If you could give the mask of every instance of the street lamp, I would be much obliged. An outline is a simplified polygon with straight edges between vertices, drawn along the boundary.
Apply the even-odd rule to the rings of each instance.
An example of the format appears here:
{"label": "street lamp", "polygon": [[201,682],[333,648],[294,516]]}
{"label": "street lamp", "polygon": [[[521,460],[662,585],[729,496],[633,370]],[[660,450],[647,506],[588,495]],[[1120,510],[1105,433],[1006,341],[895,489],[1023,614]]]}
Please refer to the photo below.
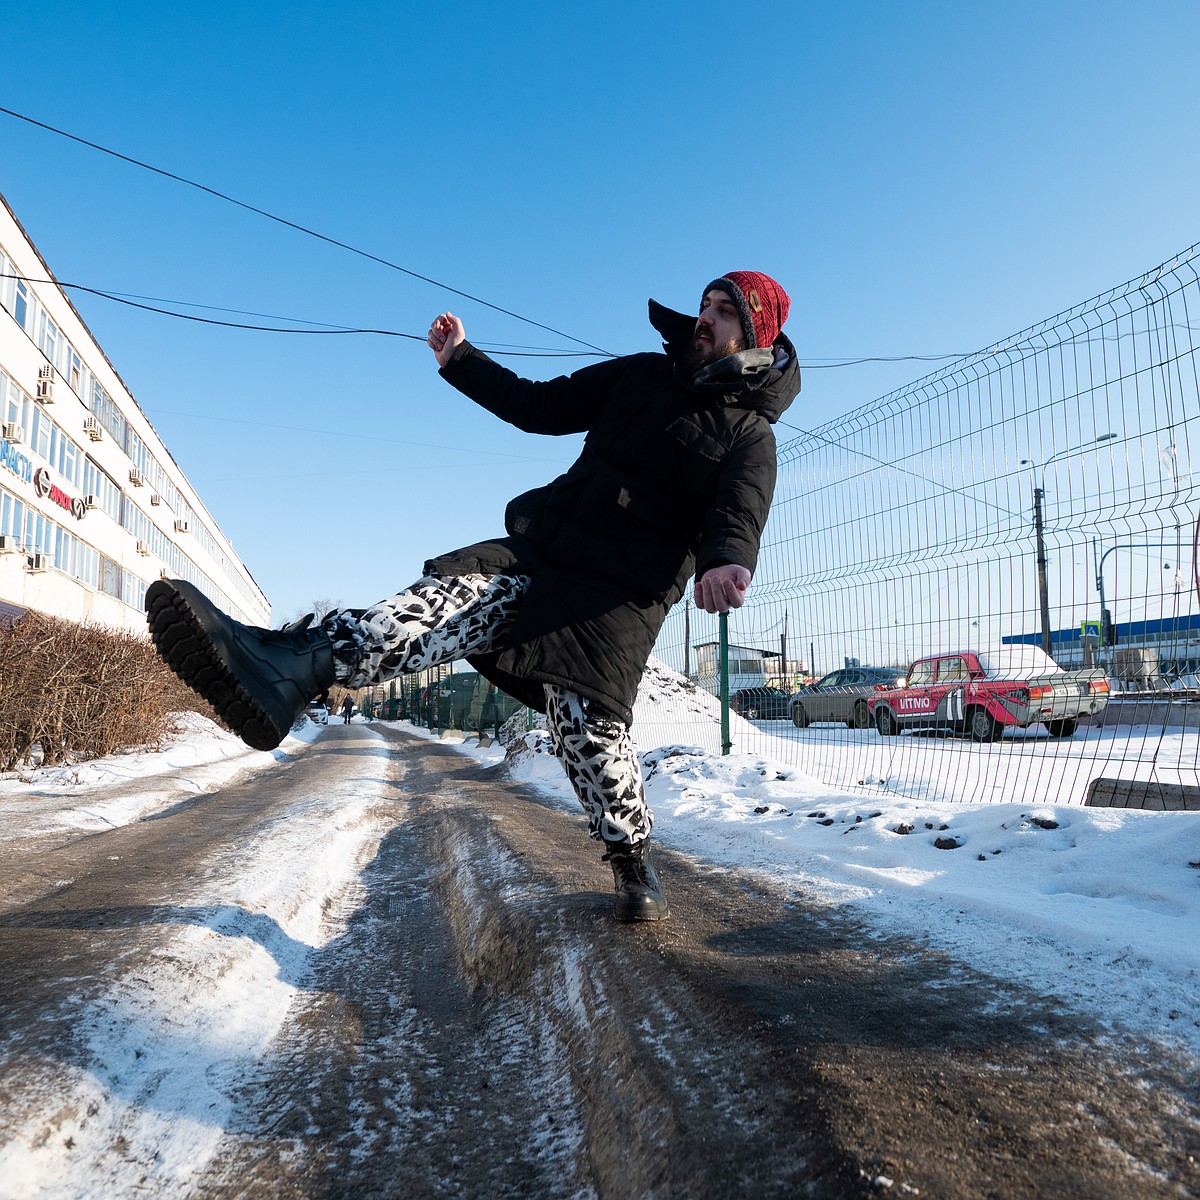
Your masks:
{"label": "street lamp", "polygon": [[1044,469],[1055,460],[1117,438],[1117,433],[1109,432],[1097,436],[1087,442],[1056,452],[1039,465],[1028,459],[1020,459],[1020,465],[1030,465],[1035,474],[1035,485],[1033,490],[1035,531],[1037,551],[1037,577],[1039,593],[1042,640],[1042,648],[1048,657],[1051,653],[1051,638],[1043,515],[1044,488],[1036,484],[1037,473],[1041,473],[1044,481]]}

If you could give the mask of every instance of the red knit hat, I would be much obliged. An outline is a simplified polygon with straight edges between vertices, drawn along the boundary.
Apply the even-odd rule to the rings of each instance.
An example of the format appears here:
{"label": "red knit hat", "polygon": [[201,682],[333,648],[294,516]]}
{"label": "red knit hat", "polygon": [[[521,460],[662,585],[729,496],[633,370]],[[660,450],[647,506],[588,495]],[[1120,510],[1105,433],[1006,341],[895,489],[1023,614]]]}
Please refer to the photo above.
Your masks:
{"label": "red knit hat", "polygon": [[738,307],[743,332],[746,338],[748,348],[768,348],[772,346],[788,316],[790,305],[790,297],[777,282],[766,274],[750,271],[733,271],[708,284],[704,291],[704,296],[714,289],[726,292]]}

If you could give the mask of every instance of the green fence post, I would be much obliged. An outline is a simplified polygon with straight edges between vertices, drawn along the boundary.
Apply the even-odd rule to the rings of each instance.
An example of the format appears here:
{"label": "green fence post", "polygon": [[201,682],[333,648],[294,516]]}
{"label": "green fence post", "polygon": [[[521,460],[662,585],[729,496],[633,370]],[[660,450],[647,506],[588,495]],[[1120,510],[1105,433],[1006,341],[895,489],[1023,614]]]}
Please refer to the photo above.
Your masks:
{"label": "green fence post", "polygon": [[728,613],[721,613],[719,617],[719,675],[721,718],[722,755],[728,755],[731,749],[729,713],[728,630]]}

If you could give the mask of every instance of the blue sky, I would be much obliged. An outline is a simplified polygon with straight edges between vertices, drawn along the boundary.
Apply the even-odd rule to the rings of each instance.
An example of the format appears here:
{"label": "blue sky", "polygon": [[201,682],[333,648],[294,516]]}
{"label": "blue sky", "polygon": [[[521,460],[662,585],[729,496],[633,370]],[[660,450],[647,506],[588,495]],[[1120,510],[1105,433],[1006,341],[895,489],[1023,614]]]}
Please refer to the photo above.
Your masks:
{"label": "blue sky", "polygon": [[[0,105],[210,187],[592,344],[618,353],[657,348],[644,301],[691,309],[708,279],[731,268],[767,270],[793,295],[789,331],[809,369],[780,441],[850,411],[940,365],[913,361],[829,369],[816,364],[838,358],[971,352],[1141,273],[1199,239],[1196,140],[1200,100],[1186,52],[1200,32],[1195,3],[963,3],[549,4],[208,3],[189,7],[64,1],[5,13]],[[75,295],[77,307],[283,618],[320,599],[364,604],[408,585],[428,556],[500,532],[504,501],[566,468],[579,439],[539,439],[509,429],[443,384],[424,345],[397,337],[285,335],[218,329]],[[433,314],[450,307],[476,342],[576,349],[571,341],[0,113],[0,188],[60,280],[115,291],[339,325],[423,334]],[[548,376],[592,359],[506,359],[529,375]]]}

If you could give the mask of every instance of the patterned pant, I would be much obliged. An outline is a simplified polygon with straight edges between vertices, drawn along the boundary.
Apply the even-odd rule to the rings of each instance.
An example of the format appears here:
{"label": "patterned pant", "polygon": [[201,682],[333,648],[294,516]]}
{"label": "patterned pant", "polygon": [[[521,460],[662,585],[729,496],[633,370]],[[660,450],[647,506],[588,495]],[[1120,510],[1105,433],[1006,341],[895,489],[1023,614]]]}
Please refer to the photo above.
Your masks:
{"label": "patterned pant", "polygon": [[[364,610],[341,610],[327,615],[322,623],[333,644],[337,681],[350,689],[367,686],[496,647],[509,629],[529,583],[528,577],[500,574],[421,578],[408,590]],[[610,844],[636,844],[650,836],[653,818],[646,801],[640,767],[626,725],[574,691],[546,683],[547,723],[551,744],[589,820],[589,835]]]}

